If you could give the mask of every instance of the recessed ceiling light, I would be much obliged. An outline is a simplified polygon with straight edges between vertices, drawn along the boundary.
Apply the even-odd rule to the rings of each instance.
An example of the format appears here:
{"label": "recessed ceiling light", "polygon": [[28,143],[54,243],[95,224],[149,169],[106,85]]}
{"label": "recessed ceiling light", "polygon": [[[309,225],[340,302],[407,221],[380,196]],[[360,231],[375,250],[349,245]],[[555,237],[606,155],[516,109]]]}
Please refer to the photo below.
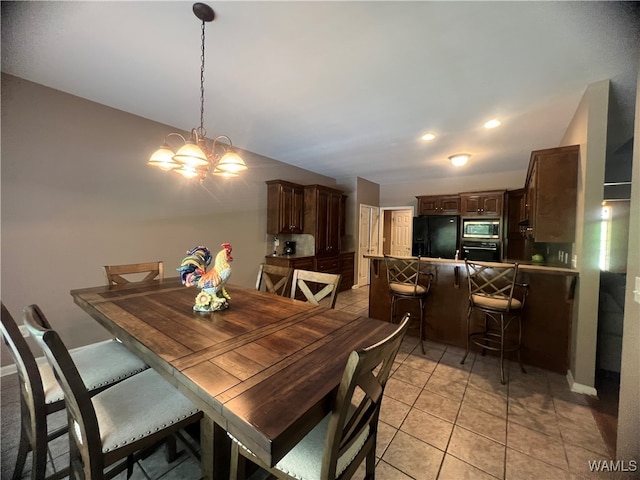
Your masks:
{"label": "recessed ceiling light", "polygon": [[495,128],[501,125],[501,122],[497,119],[493,119],[488,121],[484,124],[485,129],[486,128],[489,129]]}
{"label": "recessed ceiling light", "polygon": [[455,154],[448,157],[451,162],[454,166],[459,167],[464,166],[468,161],[471,155],[466,153],[463,153],[459,154]]}
{"label": "recessed ceiling light", "polygon": [[426,133],[420,138],[425,141],[430,141],[434,139],[436,137],[434,133]]}

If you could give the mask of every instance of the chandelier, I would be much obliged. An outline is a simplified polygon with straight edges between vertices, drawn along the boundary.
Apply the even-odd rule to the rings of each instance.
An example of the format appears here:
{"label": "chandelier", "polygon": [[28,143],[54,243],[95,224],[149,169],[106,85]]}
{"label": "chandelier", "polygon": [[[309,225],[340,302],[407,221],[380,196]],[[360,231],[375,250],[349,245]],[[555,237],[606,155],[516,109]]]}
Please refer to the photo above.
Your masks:
{"label": "chandelier", "polygon": [[[202,181],[210,174],[215,176],[236,177],[241,172],[247,169],[245,162],[235,151],[229,137],[225,135],[216,136],[211,142],[207,140],[204,125],[204,78],[205,56],[205,22],[211,22],[215,17],[214,9],[203,3],[194,3],[193,8],[194,15],[202,21],[201,32],[200,104],[200,126],[191,130],[191,137],[187,140],[182,134],[173,132],[166,135],[162,144],[158,150],[154,152],[147,163],[151,166],[155,166],[167,171],[173,171],[187,178],[196,178]],[[169,139],[179,142],[179,148],[175,150],[169,146]]]}

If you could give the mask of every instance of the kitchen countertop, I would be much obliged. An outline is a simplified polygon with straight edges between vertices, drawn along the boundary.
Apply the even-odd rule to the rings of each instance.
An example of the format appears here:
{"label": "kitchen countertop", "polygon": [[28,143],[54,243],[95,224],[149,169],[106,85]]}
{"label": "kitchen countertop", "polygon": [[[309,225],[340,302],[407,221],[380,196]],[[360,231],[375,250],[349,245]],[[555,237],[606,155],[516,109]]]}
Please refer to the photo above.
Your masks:
{"label": "kitchen countertop", "polygon": [[[578,270],[570,268],[550,265],[546,265],[543,263],[535,263],[530,261],[516,260],[508,260],[508,259],[501,263],[519,263],[519,270],[526,272],[532,272],[558,275],[577,276],[579,275]],[[456,264],[464,266],[464,260],[422,257],[421,261],[428,263],[445,264]],[[365,258],[383,260],[385,256],[375,255],[364,255]]]}
{"label": "kitchen countertop", "polygon": [[275,255],[271,254],[273,255],[265,255],[265,257],[270,258],[268,257],[275,258],[296,259],[307,258],[311,258],[315,257],[315,255],[303,254],[295,254],[291,255],[279,254]]}

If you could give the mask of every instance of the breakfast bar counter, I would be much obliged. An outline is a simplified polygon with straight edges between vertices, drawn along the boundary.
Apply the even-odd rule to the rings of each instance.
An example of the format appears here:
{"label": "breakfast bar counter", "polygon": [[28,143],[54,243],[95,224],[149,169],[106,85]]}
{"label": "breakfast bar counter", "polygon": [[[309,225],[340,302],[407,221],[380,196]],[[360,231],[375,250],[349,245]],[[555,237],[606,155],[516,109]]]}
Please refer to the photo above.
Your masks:
{"label": "breakfast bar counter", "polygon": [[[535,264],[520,263],[518,283],[527,283],[529,287],[522,318],[523,334],[521,354],[524,363],[564,374],[569,368],[570,340],[574,292],[579,273],[573,269]],[[422,258],[423,265],[421,271],[432,273],[434,278],[425,307],[426,339],[466,348],[466,323],[469,289],[464,261],[432,258]],[[390,321],[390,303],[384,258],[380,256],[365,256],[371,260],[371,272],[369,296],[369,317]],[[420,318],[416,302],[400,302],[396,313],[411,312],[414,318]]]}

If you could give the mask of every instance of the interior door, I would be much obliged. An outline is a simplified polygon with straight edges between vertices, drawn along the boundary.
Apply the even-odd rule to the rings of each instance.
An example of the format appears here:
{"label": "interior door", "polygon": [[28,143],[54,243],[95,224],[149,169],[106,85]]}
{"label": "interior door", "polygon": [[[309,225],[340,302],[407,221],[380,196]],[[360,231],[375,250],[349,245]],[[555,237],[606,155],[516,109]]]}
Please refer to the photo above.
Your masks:
{"label": "interior door", "polygon": [[411,245],[413,213],[411,210],[393,210],[391,219],[392,223],[391,240],[391,256],[411,256]]}
{"label": "interior door", "polygon": [[360,209],[359,232],[358,263],[358,277],[357,282],[358,286],[364,286],[369,284],[370,278],[370,260],[362,256],[365,255],[378,254],[379,223],[379,207],[372,206],[361,204]]}

